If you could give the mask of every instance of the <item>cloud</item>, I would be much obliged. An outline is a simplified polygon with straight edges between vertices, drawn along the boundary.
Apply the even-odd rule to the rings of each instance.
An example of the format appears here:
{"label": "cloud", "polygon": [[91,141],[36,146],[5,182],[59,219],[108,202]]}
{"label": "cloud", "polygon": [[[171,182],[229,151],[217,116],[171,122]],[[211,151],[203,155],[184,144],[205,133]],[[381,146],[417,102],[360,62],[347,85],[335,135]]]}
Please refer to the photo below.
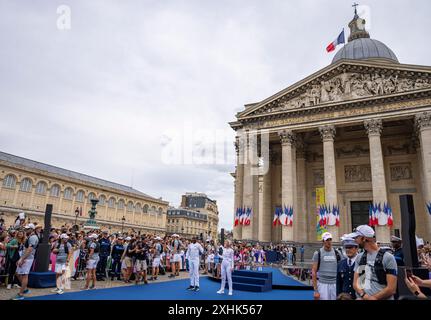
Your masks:
{"label": "cloud", "polygon": [[[57,29],[57,3],[50,1],[2,1],[0,13],[0,36],[2,40],[0,55],[0,107],[1,112],[0,143],[3,151],[129,185],[156,197],[160,196],[178,206],[182,193],[189,191],[205,192],[217,201],[220,212],[220,227],[232,229],[233,201],[233,179],[229,174],[234,170],[233,147],[234,131],[226,138],[231,157],[225,164],[167,165],[161,159],[167,131],[173,129],[184,135],[184,125],[191,126],[195,133],[200,130],[230,130],[228,123],[245,104],[260,101],[328,65],[333,57],[324,51],[326,46],[353,17],[352,7],[344,1],[266,1],[250,0],[244,1],[152,0],[138,1],[77,0],[61,2],[71,7],[71,29],[67,31]],[[427,28],[423,27],[431,7],[430,1],[415,1],[414,8],[403,0],[371,2],[372,29],[371,36],[386,43],[404,63],[430,65]],[[200,150],[211,147],[212,142],[201,141]]]}

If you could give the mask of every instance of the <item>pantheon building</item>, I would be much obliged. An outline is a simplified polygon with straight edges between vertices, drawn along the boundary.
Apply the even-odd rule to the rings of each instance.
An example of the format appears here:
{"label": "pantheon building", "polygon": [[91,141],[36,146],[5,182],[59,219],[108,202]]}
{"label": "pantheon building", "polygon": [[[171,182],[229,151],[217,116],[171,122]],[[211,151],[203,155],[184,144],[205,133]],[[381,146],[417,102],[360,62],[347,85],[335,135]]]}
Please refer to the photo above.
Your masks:
{"label": "pantheon building", "polygon": [[[414,202],[417,235],[428,241],[431,237],[431,67],[400,63],[393,51],[380,41],[371,39],[365,27],[365,21],[356,14],[349,24],[350,35],[346,44],[337,52],[330,65],[283,90],[257,103],[247,104],[230,125],[237,132],[237,164],[235,172],[235,208],[250,208],[250,224],[234,226],[234,238],[267,242],[285,241],[303,243],[316,242],[321,218],[325,217],[324,228],[332,233],[335,241],[358,225],[373,222],[378,242],[387,243],[393,234],[399,234],[402,228],[400,213],[400,195],[411,194]],[[273,225],[274,214],[278,208],[292,208],[291,225]],[[269,150],[267,159],[257,163],[248,157],[256,148],[261,154],[266,140]],[[256,174],[256,168],[268,167],[265,173]]]}

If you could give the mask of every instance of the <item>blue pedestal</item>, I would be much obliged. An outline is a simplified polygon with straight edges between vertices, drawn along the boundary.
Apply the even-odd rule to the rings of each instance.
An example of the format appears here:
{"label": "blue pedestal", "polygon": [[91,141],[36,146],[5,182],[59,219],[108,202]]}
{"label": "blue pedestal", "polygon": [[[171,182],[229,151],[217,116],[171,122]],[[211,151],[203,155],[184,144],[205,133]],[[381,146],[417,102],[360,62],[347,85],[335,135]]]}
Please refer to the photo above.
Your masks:
{"label": "blue pedestal", "polygon": [[49,272],[30,272],[28,282],[28,287],[33,288],[47,288],[56,287],[56,276],[55,272],[47,271]]}

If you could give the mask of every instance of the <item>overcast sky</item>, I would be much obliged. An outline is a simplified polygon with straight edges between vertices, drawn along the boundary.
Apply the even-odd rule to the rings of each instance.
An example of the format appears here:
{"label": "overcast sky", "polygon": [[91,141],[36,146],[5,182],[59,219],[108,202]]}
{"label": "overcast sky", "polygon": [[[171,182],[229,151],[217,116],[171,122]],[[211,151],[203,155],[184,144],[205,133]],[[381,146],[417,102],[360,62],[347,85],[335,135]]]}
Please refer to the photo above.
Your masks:
{"label": "overcast sky", "polygon": [[[219,228],[232,228],[233,210],[233,179],[229,174],[234,171],[234,133],[228,125],[245,104],[260,101],[328,65],[335,53],[326,54],[325,48],[345,28],[354,15],[351,3],[344,0],[298,1],[276,0],[205,0],[138,0],[10,1],[0,0],[0,150],[6,152],[130,186],[155,197],[162,197],[174,206],[179,206],[181,194],[194,191],[206,193],[210,198],[217,200],[220,213]],[[369,6],[368,19],[370,36],[383,42],[395,52],[401,63],[431,65],[429,26],[430,0],[414,1],[378,0],[360,4]],[[224,162],[196,164],[201,154],[208,160],[214,159],[208,152],[214,144],[211,138],[224,133],[227,156]],[[193,161],[183,164],[168,157],[174,144],[193,151]],[[70,7],[70,29],[64,19],[66,11],[56,11],[61,4]]]}

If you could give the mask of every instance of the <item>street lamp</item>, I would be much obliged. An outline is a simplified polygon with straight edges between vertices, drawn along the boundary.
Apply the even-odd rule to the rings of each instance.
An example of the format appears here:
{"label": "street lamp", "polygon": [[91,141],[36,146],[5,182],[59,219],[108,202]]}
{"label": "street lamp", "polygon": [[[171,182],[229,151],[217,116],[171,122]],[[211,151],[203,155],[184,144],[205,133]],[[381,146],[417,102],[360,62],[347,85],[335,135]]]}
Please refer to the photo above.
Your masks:
{"label": "street lamp", "polygon": [[126,219],[124,215],[123,216],[121,220],[122,220],[122,232],[123,234],[124,224],[124,223]]}
{"label": "street lamp", "polygon": [[75,221],[74,225],[77,225],[77,218],[80,213],[78,206],[75,211]]}

